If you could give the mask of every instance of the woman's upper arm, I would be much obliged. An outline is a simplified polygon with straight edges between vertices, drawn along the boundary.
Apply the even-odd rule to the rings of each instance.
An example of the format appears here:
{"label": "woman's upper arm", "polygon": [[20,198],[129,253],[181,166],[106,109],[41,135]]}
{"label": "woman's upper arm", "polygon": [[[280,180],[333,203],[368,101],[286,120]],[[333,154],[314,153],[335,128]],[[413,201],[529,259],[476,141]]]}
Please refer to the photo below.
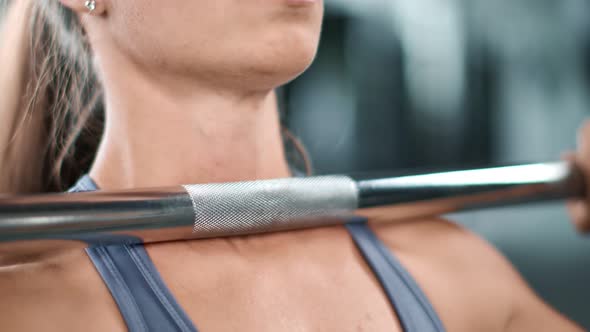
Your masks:
{"label": "woman's upper arm", "polygon": [[557,331],[563,332],[584,331],[581,327],[576,324],[552,308],[530,290],[525,283],[517,279],[516,288],[514,294],[514,307],[512,315],[508,323],[507,332],[530,331],[548,332]]}

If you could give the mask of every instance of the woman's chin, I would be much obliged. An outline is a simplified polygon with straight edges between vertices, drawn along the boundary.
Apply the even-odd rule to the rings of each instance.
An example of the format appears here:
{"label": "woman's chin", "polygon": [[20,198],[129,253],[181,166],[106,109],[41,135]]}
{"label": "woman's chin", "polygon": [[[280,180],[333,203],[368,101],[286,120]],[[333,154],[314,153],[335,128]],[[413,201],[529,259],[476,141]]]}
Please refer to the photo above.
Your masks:
{"label": "woman's chin", "polygon": [[245,75],[246,79],[241,81],[245,89],[267,90],[271,90],[279,87],[293,80],[302,74],[310,66],[311,61],[308,63],[291,63],[282,66],[277,64],[273,66],[268,66],[253,68]]}
{"label": "woman's chin", "polygon": [[252,78],[258,78],[268,86],[276,87],[284,84],[296,78],[307,70],[314,60],[317,52],[317,44],[315,42],[306,44],[298,44],[297,47],[286,47],[281,49],[267,50],[267,52],[259,52],[254,59],[250,59],[248,68],[247,69]]}
{"label": "woman's chin", "polygon": [[310,56],[308,57],[301,57],[294,59],[277,59],[275,63],[270,66],[264,66],[267,68],[261,68],[258,74],[261,79],[268,79],[270,84],[276,87],[288,83],[296,78],[306,71],[313,62],[314,56]]}

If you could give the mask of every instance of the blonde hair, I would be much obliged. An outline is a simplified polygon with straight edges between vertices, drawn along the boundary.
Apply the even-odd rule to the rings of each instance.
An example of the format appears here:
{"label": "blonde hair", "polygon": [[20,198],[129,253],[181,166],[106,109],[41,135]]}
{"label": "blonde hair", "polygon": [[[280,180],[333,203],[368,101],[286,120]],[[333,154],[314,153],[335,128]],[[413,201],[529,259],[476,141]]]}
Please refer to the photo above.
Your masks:
{"label": "blonde hair", "polygon": [[9,0],[0,3],[4,10],[4,17],[0,35],[0,62],[2,66],[0,77],[0,126],[0,193],[25,193],[63,190],[80,176],[92,162],[102,130],[102,91],[92,67],[90,49],[81,26],[75,14],[54,0]]}

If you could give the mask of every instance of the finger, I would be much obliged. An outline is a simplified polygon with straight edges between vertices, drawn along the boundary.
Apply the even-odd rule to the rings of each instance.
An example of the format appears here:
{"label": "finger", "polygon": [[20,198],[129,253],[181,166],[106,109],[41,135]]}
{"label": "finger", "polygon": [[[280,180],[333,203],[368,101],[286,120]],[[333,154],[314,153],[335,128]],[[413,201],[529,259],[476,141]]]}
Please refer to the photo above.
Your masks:
{"label": "finger", "polygon": [[576,201],[571,201],[567,203],[568,207],[568,211],[573,221],[576,228],[581,232],[587,233],[590,232],[590,216],[587,202],[582,200],[574,200]]}
{"label": "finger", "polygon": [[568,162],[575,163],[576,161],[576,153],[572,151],[568,151],[561,154],[561,158],[559,159],[566,161],[570,161]]}
{"label": "finger", "polygon": [[582,161],[585,165],[590,163],[590,120],[586,120],[580,128],[577,139],[578,147],[578,160]]}

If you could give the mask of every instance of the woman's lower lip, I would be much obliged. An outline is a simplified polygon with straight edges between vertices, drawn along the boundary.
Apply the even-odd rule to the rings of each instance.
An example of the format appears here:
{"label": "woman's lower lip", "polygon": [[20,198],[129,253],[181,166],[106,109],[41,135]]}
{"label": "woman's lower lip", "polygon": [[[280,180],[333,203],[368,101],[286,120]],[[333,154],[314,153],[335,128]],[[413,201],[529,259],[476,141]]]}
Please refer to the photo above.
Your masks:
{"label": "woman's lower lip", "polygon": [[318,0],[286,0],[287,3],[292,6],[301,6],[312,5],[320,1]]}

